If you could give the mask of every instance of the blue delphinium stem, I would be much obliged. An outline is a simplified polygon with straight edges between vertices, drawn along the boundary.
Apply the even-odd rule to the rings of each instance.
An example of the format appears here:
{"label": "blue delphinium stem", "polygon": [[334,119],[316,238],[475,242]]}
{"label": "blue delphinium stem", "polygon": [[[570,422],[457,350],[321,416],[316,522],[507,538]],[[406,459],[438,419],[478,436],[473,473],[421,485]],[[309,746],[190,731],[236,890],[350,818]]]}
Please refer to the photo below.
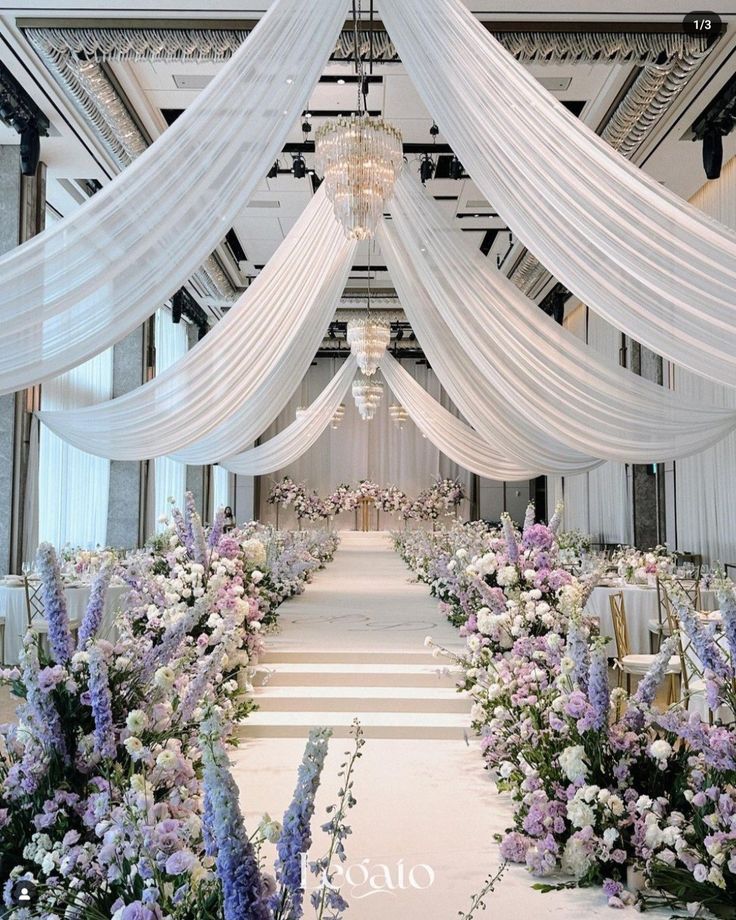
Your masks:
{"label": "blue delphinium stem", "polygon": [[718,678],[728,678],[730,675],[727,663],[712,635],[711,631],[700,621],[689,600],[683,597],[676,597],[673,603],[679,619],[697,656],[705,669],[711,672]]}
{"label": "blue delphinium stem", "polygon": [[719,588],[718,595],[724,633],[728,643],[732,665],[736,667],[736,599],[733,588],[723,583]]}
{"label": "blue delphinium stem", "polygon": [[535,521],[535,504],[530,502],[528,505],[526,510],[522,533],[526,534],[529,529],[534,525]]}
{"label": "blue delphinium stem", "polygon": [[567,639],[568,653],[574,664],[572,675],[574,681],[581,690],[587,690],[588,676],[590,667],[589,648],[589,643],[580,623],[577,619],[573,618],[570,622]]}
{"label": "blue delphinium stem", "polygon": [[662,644],[655,660],[639,682],[636,692],[632,698],[633,703],[648,706],[653,702],[658,688],[665,676],[671,657],[675,653],[677,640],[675,636],[669,636]]}
{"label": "blue delphinium stem", "polygon": [[284,816],[282,833],[277,846],[276,874],[280,889],[272,900],[271,905],[274,911],[288,899],[289,909],[283,916],[291,920],[298,920],[303,916],[302,855],[308,852],[311,845],[311,821],[314,813],[315,797],[320,781],[329,742],[332,732],[325,727],[311,730],[298,772],[297,784],[293,799]]}
{"label": "blue delphinium stem", "polygon": [[510,517],[507,513],[502,513],[502,521],[504,538],[507,546],[507,552],[510,564],[515,564],[519,558],[519,549],[514,530],[513,524]]}
{"label": "blue delphinium stem", "polygon": [[208,544],[210,548],[214,548],[218,543],[223,533],[224,521],[224,508],[220,507],[217,511],[208,538]]}
{"label": "blue delphinium stem", "polygon": [[192,541],[183,515],[179,507],[173,506],[171,510],[171,516],[173,524],[181,545],[185,547],[191,556],[192,551]]}
{"label": "blue delphinium stem", "polygon": [[215,716],[211,716],[203,721],[201,739],[204,791],[206,806],[204,817],[205,823],[204,837],[215,854],[217,874],[222,887],[223,905],[223,920],[270,920],[271,914],[263,896],[263,885],[256,854],[245,830],[239,803],[238,787],[231,774],[226,753],[221,740],[219,724]]}
{"label": "blue delphinium stem", "polygon": [[555,535],[558,531],[562,521],[563,504],[559,502],[556,507],[553,515],[549,522],[549,530]]}
{"label": "blue delphinium stem", "polygon": [[187,491],[186,496],[186,509],[185,517],[188,537],[191,542],[191,548],[190,550],[192,557],[196,563],[206,566],[208,560],[207,543],[201,519],[196,509],[196,505],[193,493]]}
{"label": "blue delphinium stem", "polygon": [[599,641],[594,644],[591,654],[589,673],[589,681],[588,694],[590,703],[593,710],[593,726],[599,730],[604,728],[608,722],[610,695],[608,675],[608,660],[605,645]]}
{"label": "blue delphinium stem", "polygon": [[105,562],[93,581],[87,608],[79,631],[78,648],[83,650],[89,640],[95,638],[100,627],[102,620],[107,592],[113,572],[113,565],[109,562]]}
{"label": "blue delphinium stem", "polygon": [[24,643],[21,653],[22,678],[26,694],[26,710],[29,722],[32,723],[36,740],[48,751],[59,751],[62,756],[67,752],[60,718],[51,696],[41,690],[39,682],[39,662],[36,644],[29,634]]}
{"label": "blue delphinium stem", "polygon": [[73,641],[70,630],[66,603],[59,566],[54,548],[50,543],[41,543],[38,549],[37,562],[42,584],[42,594],[45,613],[48,624],[48,634],[50,650],[53,658],[58,664],[65,665],[70,659],[74,649]]}
{"label": "blue delphinium stem", "polygon": [[116,755],[116,747],[115,730],[112,712],[112,698],[109,684],[107,664],[99,647],[92,645],[89,649],[89,691],[94,724],[94,747],[99,756],[106,759],[113,759]]}

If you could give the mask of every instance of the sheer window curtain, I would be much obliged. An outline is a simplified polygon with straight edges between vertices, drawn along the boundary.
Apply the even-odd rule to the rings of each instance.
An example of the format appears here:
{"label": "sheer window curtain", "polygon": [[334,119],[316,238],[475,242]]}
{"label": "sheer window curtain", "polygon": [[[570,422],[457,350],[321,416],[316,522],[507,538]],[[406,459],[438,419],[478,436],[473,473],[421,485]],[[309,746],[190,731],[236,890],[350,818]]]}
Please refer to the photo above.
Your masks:
{"label": "sheer window curtain", "polygon": [[212,500],[213,518],[218,509],[233,505],[230,496],[230,472],[223,467],[215,464],[211,469],[211,478]]}
{"label": "sheer window curtain", "polygon": [[[168,515],[170,508],[169,498],[173,498],[179,507],[183,508],[186,489],[186,464],[167,457],[157,457],[154,461],[154,517],[159,529],[158,518],[163,515]],[[158,310],[155,316],[155,348],[156,360],[155,369],[157,374],[169,367],[186,354],[188,350],[188,341],[187,328],[184,322],[176,324],[172,322],[170,309],[165,307]]]}
{"label": "sheer window curtain", "polygon": [[[93,548],[106,542],[109,489],[110,461],[87,453],[64,442],[43,424],[40,428],[38,472],[38,538],[59,547],[66,545]],[[41,406],[45,410],[62,410],[86,406],[111,398],[113,382],[113,350],[108,349],[79,366],[45,383],[42,388]]]}

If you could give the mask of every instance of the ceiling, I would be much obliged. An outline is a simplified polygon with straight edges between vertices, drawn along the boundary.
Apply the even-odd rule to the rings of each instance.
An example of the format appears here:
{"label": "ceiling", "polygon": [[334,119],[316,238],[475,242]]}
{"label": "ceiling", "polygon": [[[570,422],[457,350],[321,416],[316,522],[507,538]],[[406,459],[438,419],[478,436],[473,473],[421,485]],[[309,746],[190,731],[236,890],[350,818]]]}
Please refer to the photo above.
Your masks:
{"label": "ceiling", "polygon": [[[0,58],[48,117],[52,127],[51,136],[42,140],[42,156],[48,167],[48,199],[58,213],[69,214],[87,194],[77,180],[109,181],[124,165],[31,39],[33,32],[51,27],[157,29],[172,27],[242,29],[253,25],[270,3],[219,2],[216,13],[191,0],[157,0],[156,5],[133,0],[107,0],[102,8],[90,0],[49,1],[0,9]],[[247,285],[277,248],[313,194],[312,177],[296,178],[289,173],[293,153],[332,114],[354,110],[357,95],[352,62],[332,59],[310,97],[307,115],[292,126],[276,178],[263,178],[248,205],[233,223],[237,246],[220,246],[209,274],[221,296],[206,285],[194,289],[199,302],[217,316],[237,290]],[[681,92],[645,136],[627,155],[654,177],[683,196],[690,197],[704,182],[700,145],[689,140],[689,127],[736,69],[736,9],[719,6],[728,30],[690,73]],[[186,108],[223,64],[219,62],[116,59],[98,65],[144,147],[158,136],[177,113]],[[563,34],[617,29],[625,33],[659,29],[671,31],[691,4],[649,2],[644,14],[640,0],[618,0],[615,12],[602,0],[568,2],[540,11],[538,0],[518,0],[513,5],[475,0],[466,4],[493,30],[493,26],[521,33],[549,30]],[[514,237],[470,179],[435,178],[427,186],[473,242],[531,295],[541,300],[555,282]],[[635,63],[615,58],[606,62],[524,62],[532,74],[594,130],[602,132],[642,70]],[[375,62],[367,106],[400,128],[405,143],[448,149],[441,125],[435,140],[430,135],[431,119],[399,60]],[[370,278],[372,289],[390,296],[393,287],[378,245],[360,244],[347,294],[360,296]],[[0,125],[0,143],[18,143],[15,133]],[[726,157],[736,154],[736,137],[726,138]],[[421,153],[408,153],[409,167],[418,170]],[[450,156],[447,152],[440,158],[440,172],[445,172]],[[305,137],[300,126],[305,119],[313,128]],[[308,168],[313,166],[313,153],[305,153]]]}

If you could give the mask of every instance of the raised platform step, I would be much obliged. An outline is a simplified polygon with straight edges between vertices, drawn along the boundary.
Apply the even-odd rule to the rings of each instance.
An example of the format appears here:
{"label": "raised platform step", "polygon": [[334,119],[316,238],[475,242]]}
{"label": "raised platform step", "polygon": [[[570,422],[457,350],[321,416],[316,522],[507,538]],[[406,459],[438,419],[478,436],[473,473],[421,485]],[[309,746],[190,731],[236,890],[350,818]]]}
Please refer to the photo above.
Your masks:
{"label": "raised platform step", "polygon": [[332,649],[328,650],[295,648],[289,643],[288,647],[280,648],[278,641],[271,641],[267,650],[262,656],[259,662],[269,665],[276,663],[335,664],[425,664],[440,667],[447,663],[448,659],[434,657],[429,649],[409,650],[372,650]]}
{"label": "raised platform step", "polygon": [[261,712],[347,712],[355,714],[364,712],[445,713],[468,713],[471,705],[469,699],[450,687],[350,687],[338,686],[316,687],[290,687],[268,686],[256,692],[254,699]]}
{"label": "raised platform step", "polygon": [[348,737],[354,716],[358,715],[366,737],[389,739],[461,740],[470,734],[469,716],[451,713],[440,714],[416,713],[289,712],[254,712],[238,726],[238,734],[244,738],[299,738],[307,736],[311,728],[319,726],[333,727],[334,737],[343,738]]}
{"label": "raised platform step", "polygon": [[287,686],[406,687],[455,687],[455,679],[453,674],[444,673],[442,665],[435,662],[431,665],[424,664],[308,664],[278,663],[259,665],[253,676],[253,686],[283,687]]}

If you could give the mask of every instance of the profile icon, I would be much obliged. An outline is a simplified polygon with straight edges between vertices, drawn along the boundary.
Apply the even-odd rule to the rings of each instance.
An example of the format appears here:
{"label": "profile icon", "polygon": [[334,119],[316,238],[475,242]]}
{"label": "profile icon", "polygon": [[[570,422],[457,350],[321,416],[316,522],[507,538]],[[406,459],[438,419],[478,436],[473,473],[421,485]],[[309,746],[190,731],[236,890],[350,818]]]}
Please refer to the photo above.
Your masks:
{"label": "profile icon", "polygon": [[11,898],[14,904],[19,905],[28,905],[35,899],[36,891],[36,886],[30,880],[24,879],[19,879],[13,886],[11,890]]}

